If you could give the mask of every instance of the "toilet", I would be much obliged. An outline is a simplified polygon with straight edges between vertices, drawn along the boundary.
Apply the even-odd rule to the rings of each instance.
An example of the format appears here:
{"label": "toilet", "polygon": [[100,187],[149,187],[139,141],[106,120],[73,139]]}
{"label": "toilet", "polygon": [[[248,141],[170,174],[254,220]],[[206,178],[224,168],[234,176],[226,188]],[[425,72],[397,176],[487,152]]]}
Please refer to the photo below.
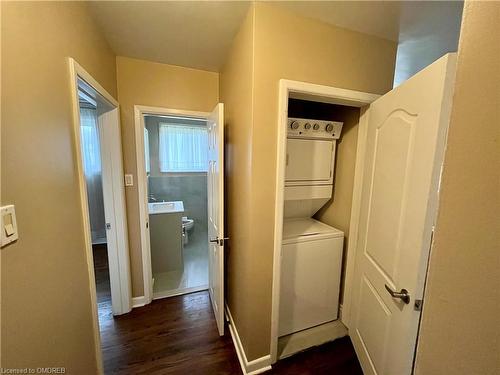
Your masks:
{"label": "toilet", "polygon": [[182,219],[183,239],[183,243],[184,245],[188,244],[188,232],[189,232],[193,229],[194,225],[194,220],[189,218],[185,216],[183,216]]}

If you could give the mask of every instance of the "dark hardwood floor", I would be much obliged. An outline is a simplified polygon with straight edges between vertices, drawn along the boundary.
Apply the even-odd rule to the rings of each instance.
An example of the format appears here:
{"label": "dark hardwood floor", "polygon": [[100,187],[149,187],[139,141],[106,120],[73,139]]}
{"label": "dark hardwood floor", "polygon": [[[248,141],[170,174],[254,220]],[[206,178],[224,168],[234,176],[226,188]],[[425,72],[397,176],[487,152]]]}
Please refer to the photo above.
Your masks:
{"label": "dark hardwood floor", "polygon": [[345,337],[317,347],[312,348],[288,358],[278,361],[273,367],[269,374],[280,374],[297,375],[301,374],[308,375],[324,374],[337,375],[364,375],[356,356],[349,337]]}
{"label": "dark hardwood floor", "polygon": [[[149,305],[135,309],[125,315],[113,317],[111,309],[111,297],[109,289],[109,275],[106,250],[105,246],[94,250],[94,260],[99,308],[99,317],[103,358],[105,374],[242,374],[236,353],[228,329],[225,337],[219,337],[208,294],[206,291],[154,301]],[[268,374],[314,374],[363,375],[349,338],[345,337],[328,344],[305,351],[277,363]]]}
{"label": "dark hardwood floor", "polygon": [[107,244],[100,244],[98,245],[93,245],[93,257],[96,286],[97,295],[98,311],[100,324],[107,319],[112,318],[111,293],[110,288],[109,269],[107,253]]}

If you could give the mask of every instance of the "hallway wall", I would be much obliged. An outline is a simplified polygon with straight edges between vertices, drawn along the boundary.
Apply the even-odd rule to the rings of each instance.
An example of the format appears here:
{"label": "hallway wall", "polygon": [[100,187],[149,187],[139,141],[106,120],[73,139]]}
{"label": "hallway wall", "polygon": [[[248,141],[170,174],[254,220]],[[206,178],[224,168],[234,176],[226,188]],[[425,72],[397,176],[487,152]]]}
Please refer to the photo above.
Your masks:
{"label": "hallway wall", "polygon": [[[221,76],[221,96],[226,103],[228,143],[227,157],[229,210],[227,223],[230,240],[228,259],[228,303],[249,361],[270,354],[271,303],[274,232],[275,183],[279,80],[283,78],[381,94],[390,90],[392,85],[396,50],[395,42],[340,28],[304,17],[268,3],[258,2],[251,7],[247,18],[234,42]],[[245,117],[239,112],[244,107]],[[235,93],[238,99],[230,99]]]}
{"label": "hallway wall", "polygon": [[2,60],[1,72],[2,132],[1,143],[2,204],[15,204],[19,231],[19,241],[1,249],[2,302],[1,306],[2,368],[65,367],[68,374],[96,374],[100,365],[96,358],[90,290],[90,279],[88,273],[76,162],[71,99],[69,85],[68,55],[74,58],[112,95],[116,97],[116,72],[115,57],[90,14],[84,2],[2,2],[1,34]]}
{"label": "hallway wall", "polygon": [[126,187],[127,217],[129,236],[129,244],[132,279],[132,293],[134,297],[142,296],[144,292],[143,286],[142,257],[140,241],[139,200],[137,185],[137,177],[134,116],[134,105],[140,105],[199,111],[211,112],[219,100],[219,74],[217,73],[123,57],[119,56],[116,60],[117,66],[117,75],[118,97],[120,104],[124,166],[125,173],[134,175],[134,186]]}
{"label": "hallway wall", "polygon": [[438,216],[430,259],[417,352],[415,375],[437,375],[444,374],[465,375],[474,374],[489,375],[498,374],[500,370],[500,288],[500,218],[500,121],[500,3],[466,1],[458,52],[456,83],[441,183]]}

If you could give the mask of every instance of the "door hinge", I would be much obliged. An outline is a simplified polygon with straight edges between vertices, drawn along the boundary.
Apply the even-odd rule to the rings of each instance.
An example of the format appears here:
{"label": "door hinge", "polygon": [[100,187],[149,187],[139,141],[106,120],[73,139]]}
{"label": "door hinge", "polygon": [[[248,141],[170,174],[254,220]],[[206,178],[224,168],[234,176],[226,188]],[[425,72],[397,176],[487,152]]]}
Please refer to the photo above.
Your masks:
{"label": "door hinge", "polygon": [[414,302],[414,310],[417,311],[421,311],[422,309],[423,304],[423,300],[421,299],[416,299]]}

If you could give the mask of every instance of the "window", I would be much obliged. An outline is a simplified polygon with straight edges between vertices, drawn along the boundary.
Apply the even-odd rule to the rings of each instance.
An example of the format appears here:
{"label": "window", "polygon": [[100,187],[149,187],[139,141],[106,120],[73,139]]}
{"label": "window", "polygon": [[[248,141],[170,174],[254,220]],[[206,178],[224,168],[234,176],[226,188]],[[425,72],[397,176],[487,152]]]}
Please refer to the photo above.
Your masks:
{"label": "window", "polygon": [[160,172],[206,172],[208,168],[208,139],[207,130],[205,126],[184,125],[165,123],[160,123],[159,132],[159,150]]}
{"label": "window", "polygon": [[99,132],[97,124],[96,109],[80,108],[81,134],[81,143],[83,159],[84,172],[87,178],[91,178],[96,176],[100,176],[101,172],[101,164],[99,140]]}

